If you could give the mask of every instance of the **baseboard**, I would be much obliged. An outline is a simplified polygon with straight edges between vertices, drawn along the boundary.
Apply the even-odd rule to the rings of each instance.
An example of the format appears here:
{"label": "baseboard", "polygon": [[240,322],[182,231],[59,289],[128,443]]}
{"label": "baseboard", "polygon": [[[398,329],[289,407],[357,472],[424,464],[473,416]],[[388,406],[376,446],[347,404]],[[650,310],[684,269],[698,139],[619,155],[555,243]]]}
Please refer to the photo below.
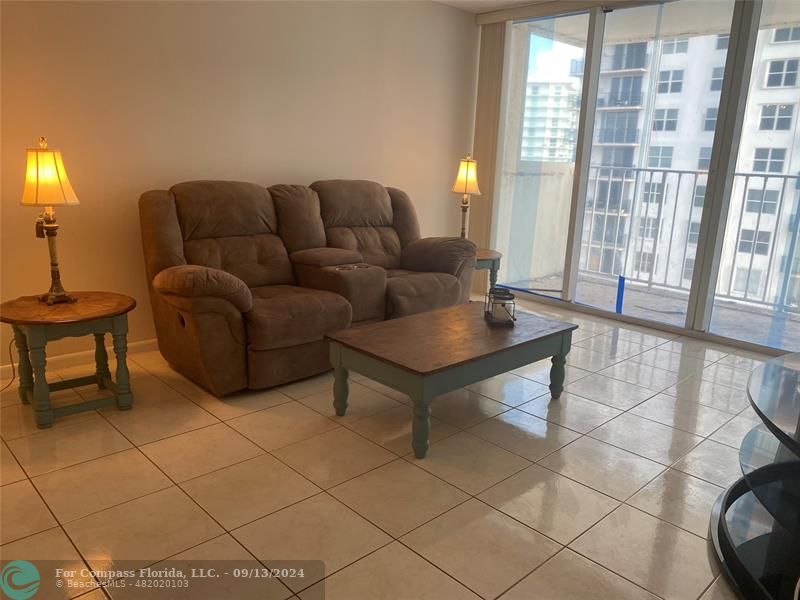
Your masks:
{"label": "baseboard", "polygon": [[[87,350],[78,352],[64,354],[51,357],[47,356],[47,369],[56,370],[94,362],[94,350]],[[137,341],[128,343],[128,353],[149,351],[158,349],[156,337],[150,339]],[[12,374],[12,369],[10,364],[3,364],[0,368],[0,379],[5,380],[9,379]],[[113,357],[113,349],[110,345],[107,350],[110,357]]]}

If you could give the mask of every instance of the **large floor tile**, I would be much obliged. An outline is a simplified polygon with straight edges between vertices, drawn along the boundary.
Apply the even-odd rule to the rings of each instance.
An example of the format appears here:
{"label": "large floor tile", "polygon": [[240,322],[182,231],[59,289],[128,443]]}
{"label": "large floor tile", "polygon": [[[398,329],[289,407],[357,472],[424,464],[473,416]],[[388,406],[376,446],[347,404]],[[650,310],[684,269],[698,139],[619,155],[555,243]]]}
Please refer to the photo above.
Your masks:
{"label": "large floor tile", "polygon": [[340,428],[319,435],[304,441],[273,451],[274,455],[322,488],[329,488],[397,458],[385,449],[346,429]]}
{"label": "large floor tile", "polygon": [[314,394],[332,389],[334,380],[332,370],[331,371],[295,382],[276,388],[277,390],[293,399],[298,400]]}
{"label": "large floor tile", "polygon": [[493,599],[525,576],[559,550],[561,546],[513,519],[473,498],[403,537],[402,542],[484,598]]}
{"label": "large floor tile", "polygon": [[58,519],[62,523],[71,521],[168,487],[172,486],[172,482],[144,456],[137,449],[130,449],[69,467],[34,478],[33,482]]}
{"label": "large floor tile", "polygon": [[502,596],[501,600],[656,600],[657,597],[612,572],[568,549],[564,549]]}
{"label": "large floor tile", "polygon": [[468,389],[507,405],[512,406],[517,406],[549,392],[548,386],[511,373],[504,373],[469,386]]}
{"label": "large floor tile", "polygon": [[[513,373],[549,387],[550,381],[550,371],[553,364],[549,358],[511,371]],[[591,374],[591,372],[571,365],[569,359],[571,354],[567,356],[567,364],[565,368],[565,384],[571,383]],[[546,393],[550,390],[548,390],[542,393]]]}
{"label": "large floor tile", "polygon": [[511,407],[467,389],[459,389],[434,398],[431,409],[432,416],[457,428],[467,428],[507,410]]}
{"label": "large floor tile", "polygon": [[27,479],[1,487],[0,495],[0,545],[49,529],[58,524],[32,485]]}
{"label": "large floor tile", "polygon": [[565,545],[589,528],[619,505],[618,501],[540,466],[534,465],[503,481],[480,494],[479,498],[485,502],[553,539]]}
{"label": "large floor tile", "polygon": [[4,442],[0,441],[0,484],[5,485],[19,481],[26,478],[25,473],[16,460],[13,455]]}
{"label": "large floor tile", "polygon": [[701,597],[700,600],[738,600],[739,596],[734,592],[730,584],[726,579],[724,575],[717,576],[717,578]]}
{"label": "large floor tile", "polygon": [[227,529],[238,527],[320,492],[319,488],[273,457],[265,454],[257,457],[182,483],[181,487],[199,504]]}
{"label": "large floor tile", "polygon": [[679,337],[658,347],[671,352],[678,352],[700,359],[714,362],[724,358],[731,350],[724,346],[688,337]]}
{"label": "large floor tile", "polygon": [[407,548],[399,543],[395,542],[360,560],[300,594],[301,600],[354,600],[358,599],[383,600],[479,600],[479,597]]}
{"label": "large floor tile", "polygon": [[729,421],[710,436],[710,439],[730,446],[738,450],[745,435],[754,427],[762,423],[761,419],[758,416],[752,409],[748,408],[741,413]]}
{"label": "large floor tile", "polygon": [[394,400],[403,404],[409,404],[411,401],[409,397],[404,393],[378,382],[356,373],[350,371],[350,381],[354,381],[379,393]]}
{"label": "large floor tile", "polygon": [[276,390],[249,390],[229,395],[222,398],[218,398],[207,392],[192,395],[188,397],[205,410],[221,420],[228,420],[292,401],[289,397]]}
{"label": "large floor tile", "polygon": [[656,347],[635,356],[628,360],[632,362],[637,362],[673,372],[678,373],[682,378],[700,371],[705,367],[712,364],[712,362],[689,354],[678,352],[672,352],[661,347]]}
{"label": "large floor tile", "polygon": [[539,462],[544,466],[616,499],[625,500],[661,472],[665,468],[660,464],[640,456],[588,437],[584,437],[555,452]]}
{"label": "large floor tile", "polygon": [[73,424],[56,423],[52,428],[33,435],[13,440],[7,443],[20,464],[31,477],[60,469],[69,466],[130,448],[131,444],[118,431],[102,418],[95,414],[93,418]]}
{"label": "large floor tile", "polygon": [[683,374],[638,362],[633,359],[628,360],[618,363],[599,372],[602,375],[637,385],[659,392],[692,374],[692,373]]}
{"label": "large floor tile", "polygon": [[271,451],[340,427],[331,420],[297,402],[292,402],[284,404],[227,421],[229,425],[266,450]]}
{"label": "large floor tile", "polygon": [[400,536],[462,502],[470,498],[467,494],[403,460],[397,460],[335,487],[328,492],[351,508],[395,537]]}
{"label": "large floor tile", "polygon": [[667,600],[692,600],[697,598],[712,581],[716,573],[706,541],[683,530],[631,507],[623,505],[613,512],[571,544],[570,548]]}
{"label": "large floor tile", "polygon": [[681,400],[691,401],[734,414],[739,412],[748,406],[746,394],[744,390],[739,389],[701,379],[700,375],[694,375],[664,390],[664,393],[676,397]]}
{"label": "large floor tile", "polygon": [[739,369],[729,365],[717,363],[707,367],[702,371],[701,376],[704,380],[745,390],[750,376],[750,371],[746,369]]}
{"label": "large floor tile", "polygon": [[665,465],[670,465],[703,440],[703,438],[629,413],[624,413],[594,430],[589,435],[595,438]]}
{"label": "large floor tile", "polygon": [[[49,431],[47,429],[39,429],[35,420],[35,412],[31,404],[14,403],[0,408],[0,434],[4,440],[8,441],[25,436]],[[94,411],[86,411],[57,418],[53,427],[63,427],[96,418],[98,414]],[[55,392],[51,396],[59,395],[69,403],[80,401],[80,397],[71,390],[64,390]],[[52,405],[56,405],[55,399],[51,398]]]}
{"label": "large floor tile", "polygon": [[431,445],[424,459],[414,459],[411,454],[406,458],[415,465],[439,477],[461,489],[473,495],[482,491],[530,465],[529,461],[485,441],[468,433],[460,433]]}
{"label": "large floor tile", "polygon": [[140,446],[141,451],[145,454],[176,482],[184,481],[253,457],[263,453],[262,449],[226,425],[221,423]]}
{"label": "large floor tile", "polygon": [[733,417],[731,413],[707,406],[690,400],[677,398],[667,394],[659,394],[630,409],[631,413],[674,428],[701,436],[708,436]]}
{"label": "large floor tile", "polygon": [[538,460],[578,438],[580,434],[525,412],[514,409],[487,420],[469,429],[469,432],[512,452],[532,461]]}
{"label": "large floor tile", "polygon": [[[77,365],[59,368],[55,370],[60,379],[64,380],[94,375],[96,371],[96,363],[93,361]],[[131,380],[137,379],[148,376],[149,373],[140,365],[129,357],[126,357],[126,362]],[[117,362],[111,344],[111,335],[106,335],[107,348],[109,369],[113,378],[116,378],[116,370]],[[106,390],[105,394],[109,394]]]}
{"label": "large floor tile", "polygon": [[671,468],[652,481],[627,501],[632,506],[702,537],[706,537],[708,532],[711,512],[713,505],[723,489],[719,487]]}
{"label": "large floor tile", "polygon": [[126,561],[130,568],[136,568],[152,564],[221,534],[223,530],[212,519],[178,488],[172,487],[88,516],[64,525],[68,534],[93,569],[108,569],[119,561]]}
{"label": "large floor tile", "polygon": [[567,392],[622,410],[627,410],[656,394],[653,390],[633,384],[597,374],[593,374],[566,386]]}
{"label": "large floor tile", "polygon": [[552,399],[549,394],[540,397],[520,406],[518,409],[584,434],[622,413],[620,410],[579,396],[565,390],[557,401]]}
{"label": "large floor tile", "polygon": [[351,423],[382,411],[398,407],[398,402],[370,388],[355,382],[349,382],[348,407],[345,416],[337,416],[333,404],[334,400],[332,386],[328,389],[305,397],[298,401],[304,405],[328,417],[341,424]]}
{"label": "large floor tile", "polygon": [[610,366],[624,359],[610,356],[606,353],[594,351],[574,344],[566,357],[567,365],[577,367],[585,371],[594,372],[601,370]]}
{"label": "large floor tile", "polygon": [[[289,561],[320,560],[324,562],[327,575],[342,568],[391,541],[390,537],[341,503],[326,494],[320,494],[233,531],[233,535],[255,556],[266,564]],[[288,579],[284,582],[296,591],[302,586],[307,586],[315,582],[308,578],[301,580]]]}
{"label": "large floor tile", "polygon": [[584,348],[604,355],[617,361],[621,361],[641,353],[652,347],[656,344],[642,344],[611,333],[593,337],[589,339],[576,343],[575,346]]}
{"label": "large floor tile", "polygon": [[741,350],[733,350],[730,354],[719,360],[719,364],[730,366],[737,369],[751,371],[773,357]]}
{"label": "large floor tile", "polygon": [[705,440],[674,464],[674,468],[722,487],[727,487],[742,475],[738,450],[711,440]]}
{"label": "large floor tile", "polygon": [[[407,454],[411,448],[413,412],[411,406],[402,405],[359,420],[355,422],[347,424],[348,428],[377,443],[394,453],[400,456]],[[431,443],[457,433],[458,429],[432,416],[429,437]]]}

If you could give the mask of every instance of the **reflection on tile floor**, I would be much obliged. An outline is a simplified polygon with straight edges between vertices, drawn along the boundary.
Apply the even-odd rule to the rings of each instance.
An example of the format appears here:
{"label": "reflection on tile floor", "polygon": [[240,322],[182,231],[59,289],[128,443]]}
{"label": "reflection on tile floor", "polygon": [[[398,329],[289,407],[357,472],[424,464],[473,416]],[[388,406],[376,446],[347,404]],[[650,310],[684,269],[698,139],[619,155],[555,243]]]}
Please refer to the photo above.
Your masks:
{"label": "reflection on tile floor", "polygon": [[[768,357],[523,301],[521,308],[580,325],[568,362],[566,386],[560,401],[549,400],[549,362],[543,361],[449,394],[434,401],[430,451],[422,462],[410,454],[411,408],[405,396],[354,373],[350,414],[342,419],[332,413],[330,374],[267,391],[237,393],[220,401],[171,370],[156,351],[131,355],[135,405],[129,413],[105,409],[58,420],[52,430],[36,430],[30,407],[20,405],[14,389],[2,393],[0,461],[0,540],[3,557],[57,560],[68,566],[105,566],[124,559],[151,566],[171,557],[186,562],[211,558],[271,561],[302,558],[325,560],[324,581],[271,581],[255,588],[209,590],[208,598],[260,597],[318,599],[336,600],[410,598],[512,600],[600,598],[687,599],[733,597],[708,554],[706,538],[710,509],[720,490],[738,476],[737,443],[755,422],[743,392],[749,372]],[[134,597],[110,590],[67,594],[86,599]],[[93,388],[60,391],[62,399],[93,398]],[[74,376],[81,367],[53,372],[53,378]]]}

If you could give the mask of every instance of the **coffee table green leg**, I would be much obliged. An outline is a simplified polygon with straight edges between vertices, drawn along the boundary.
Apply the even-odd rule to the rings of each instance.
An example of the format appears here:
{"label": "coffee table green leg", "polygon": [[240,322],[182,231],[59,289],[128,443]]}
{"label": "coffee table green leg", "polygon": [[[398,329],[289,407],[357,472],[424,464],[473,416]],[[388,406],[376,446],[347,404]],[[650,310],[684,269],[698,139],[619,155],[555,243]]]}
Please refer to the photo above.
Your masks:
{"label": "coffee table green leg", "polygon": [[565,368],[566,360],[564,355],[556,355],[552,357],[552,366],[550,372],[550,383],[549,388],[553,399],[559,399],[562,392],[565,378]]}
{"label": "coffee table green leg", "polygon": [[112,333],[113,347],[117,362],[116,371],[116,401],[117,407],[121,410],[125,410],[131,408],[133,401],[133,397],[130,386],[130,376],[126,361],[127,345],[127,315],[121,315],[113,318],[112,323]]}
{"label": "coffee table green leg", "polygon": [[20,381],[18,391],[21,402],[25,404],[29,404],[28,392],[33,390],[33,372],[29,357],[29,351],[26,337],[20,328],[13,327],[15,339],[15,344],[18,352],[19,362],[18,368]]}
{"label": "coffee table green leg", "polygon": [[421,459],[425,457],[429,446],[431,404],[432,398],[422,395],[418,397],[412,397],[413,403],[412,442],[412,448],[416,458]]}
{"label": "coffee table green leg", "polygon": [[45,350],[46,340],[44,332],[40,327],[31,327],[28,331],[28,341],[30,362],[33,370],[33,396],[36,422],[38,428],[48,428],[53,425],[54,417],[49,398],[49,386],[46,379],[46,354]]}
{"label": "coffee table green leg", "polygon": [[345,416],[348,405],[348,396],[349,392],[348,377],[349,373],[347,369],[342,367],[334,367],[334,405],[335,411],[338,416]]}

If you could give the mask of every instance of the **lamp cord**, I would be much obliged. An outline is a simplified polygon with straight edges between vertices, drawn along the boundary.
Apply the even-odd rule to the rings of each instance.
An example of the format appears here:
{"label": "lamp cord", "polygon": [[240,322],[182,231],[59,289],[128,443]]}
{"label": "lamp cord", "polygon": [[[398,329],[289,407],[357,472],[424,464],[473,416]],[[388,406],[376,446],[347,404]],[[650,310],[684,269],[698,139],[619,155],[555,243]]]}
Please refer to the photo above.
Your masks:
{"label": "lamp cord", "polygon": [[14,382],[16,377],[16,373],[12,351],[12,345],[14,342],[13,338],[9,343],[9,348],[8,348],[12,373],[11,380],[4,386],[0,390],[2,392],[9,388]]}

